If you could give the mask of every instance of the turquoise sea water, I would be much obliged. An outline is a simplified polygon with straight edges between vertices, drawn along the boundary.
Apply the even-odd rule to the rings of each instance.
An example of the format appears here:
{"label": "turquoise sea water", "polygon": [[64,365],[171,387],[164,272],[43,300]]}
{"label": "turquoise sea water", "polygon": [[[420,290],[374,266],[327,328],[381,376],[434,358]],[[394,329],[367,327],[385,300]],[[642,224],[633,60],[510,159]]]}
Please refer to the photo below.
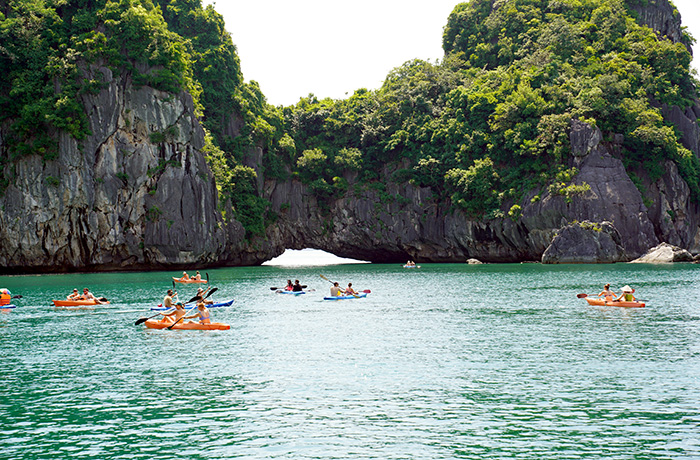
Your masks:
{"label": "turquoise sea water", "polygon": [[[700,457],[700,265],[653,266],[630,264],[568,266],[423,264],[421,269],[407,270],[398,265],[359,264],[316,267],[258,267],[207,270],[219,300],[236,298],[232,307],[212,310],[213,320],[231,324],[230,331],[168,331],[147,329],[133,323],[161,300],[176,272],[89,274],[0,277],[0,286],[22,295],[16,310],[0,314],[0,421],[0,459],[80,458],[87,459],[227,459],[232,458],[375,459],[687,459]],[[648,304],[643,310],[588,306],[576,293],[598,294],[606,281],[616,289],[629,283]],[[86,286],[112,304],[83,310],[56,310],[49,301]],[[331,286],[318,275],[373,292],[365,299],[330,302],[321,300]],[[277,295],[268,288],[283,285],[287,278],[297,278],[317,291],[297,297]],[[177,287],[183,299],[190,299],[197,287]]]}

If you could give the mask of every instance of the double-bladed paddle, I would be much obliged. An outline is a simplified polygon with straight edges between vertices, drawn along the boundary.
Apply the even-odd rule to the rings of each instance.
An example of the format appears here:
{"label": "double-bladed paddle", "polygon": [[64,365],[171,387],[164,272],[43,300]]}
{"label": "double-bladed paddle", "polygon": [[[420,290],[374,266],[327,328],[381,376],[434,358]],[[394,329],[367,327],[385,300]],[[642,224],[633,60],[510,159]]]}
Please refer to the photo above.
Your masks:
{"label": "double-bladed paddle", "polygon": [[[320,277],[327,281],[328,281],[333,284],[335,284],[336,283],[327,278],[323,275],[321,273]],[[356,298],[360,298],[359,295],[355,294],[350,294]],[[344,289],[343,291],[342,287],[341,290],[344,292],[342,293],[346,293]]]}
{"label": "double-bladed paddle", "polygon": [[[162,313],[157,313],[157,314],[150,317],[143,318],[139,318],[139,319],[135,321],[135,325],[138,325],[143,323],[148,320],[153,318],[161,314]],[[198,300],[202,300],[204,299],[200,296],[195,296],[187,302],[188,304]],[[204,298],[205,299],[207,298],[216,291],[219,289],[215,287],[210,290]],[[182,317],[176,321],[173,325],[177,323]],[[190,311],[195,308],[197,307],[196,306],[189,310]],[[169,327],[170,330],[173,327]]]}

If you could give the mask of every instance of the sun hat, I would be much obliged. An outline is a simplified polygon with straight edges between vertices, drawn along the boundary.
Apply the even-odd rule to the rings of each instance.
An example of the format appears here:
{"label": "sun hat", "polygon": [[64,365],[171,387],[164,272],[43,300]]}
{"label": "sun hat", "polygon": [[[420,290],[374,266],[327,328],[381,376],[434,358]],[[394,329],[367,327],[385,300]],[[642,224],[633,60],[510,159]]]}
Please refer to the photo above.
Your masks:
{"label": "sun hat", "polygon": [[625,293],[632,293],[635,291],[629,285],[625,285],[621,290]]}

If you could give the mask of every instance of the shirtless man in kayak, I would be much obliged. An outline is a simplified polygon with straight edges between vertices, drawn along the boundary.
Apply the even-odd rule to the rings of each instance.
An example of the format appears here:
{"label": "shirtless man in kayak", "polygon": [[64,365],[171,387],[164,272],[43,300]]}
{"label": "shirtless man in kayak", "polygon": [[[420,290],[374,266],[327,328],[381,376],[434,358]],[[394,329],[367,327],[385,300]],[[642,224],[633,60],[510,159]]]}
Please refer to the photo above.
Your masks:
{"label": "shirtless man in kayak", "polygon": [[184,306],[180,301],[175,304],[175,310],[167,313],[159,313],[164,317],[160,320],[163,322],[173,323],[183,317],[186,313]]}
{"label": "shirtless man in kayak", "polygon": [[80,300],[89,300],[93,301],[97,304],[102,304],[102,302],[91,293],[90,293],[88,288],[83,288],[83,293]]}

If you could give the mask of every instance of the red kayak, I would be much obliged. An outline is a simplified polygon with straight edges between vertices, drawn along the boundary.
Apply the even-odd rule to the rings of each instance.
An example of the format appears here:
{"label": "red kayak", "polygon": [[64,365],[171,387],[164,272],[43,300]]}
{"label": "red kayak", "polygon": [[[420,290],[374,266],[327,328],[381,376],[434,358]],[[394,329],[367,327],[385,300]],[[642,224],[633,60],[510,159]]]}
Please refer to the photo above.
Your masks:
{"label": "red kayak", "polygon": [[[204,324],[193,321],[179,321],[172,329],[180,330],[230,330],[230,325],[224,323],[212,322],[214,323]],[[172,325],[172,320],[155,320],[151,319],[144,322],[144,324],[147,328],[156,329],[165,329]]]}

